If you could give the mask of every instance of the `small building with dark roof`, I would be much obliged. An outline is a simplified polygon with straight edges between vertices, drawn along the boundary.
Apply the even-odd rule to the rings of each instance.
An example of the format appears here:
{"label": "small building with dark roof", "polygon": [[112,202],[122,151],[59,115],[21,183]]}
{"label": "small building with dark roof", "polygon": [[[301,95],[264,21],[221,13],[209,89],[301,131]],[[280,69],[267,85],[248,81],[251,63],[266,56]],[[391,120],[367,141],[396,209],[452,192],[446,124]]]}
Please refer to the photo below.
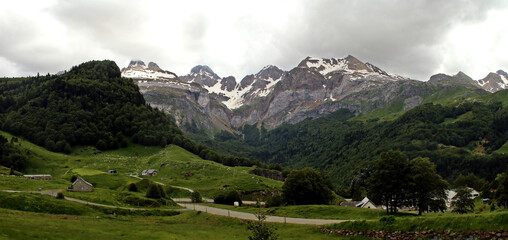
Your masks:
{"label": "small building with dark roof", "polygon": [[89,183],[80,177],[77,177],[77,178],[67,190],[67,191],[78,192],[92,192],[93,190],[93,185],[90,183]]}
{"label": "small building with dark roof", "polygon": [[23,175],[24,178],[36,179],[45,180],[51,180],[53,179],[51,175],[49,174],[39,174],[37,175]]}
{"label": "small building with dark roof", "polygon": [[146,170],[143,170],[141,174],[141,175],[150,176],[157,176],[157,170],[155,169],[150,169]]}

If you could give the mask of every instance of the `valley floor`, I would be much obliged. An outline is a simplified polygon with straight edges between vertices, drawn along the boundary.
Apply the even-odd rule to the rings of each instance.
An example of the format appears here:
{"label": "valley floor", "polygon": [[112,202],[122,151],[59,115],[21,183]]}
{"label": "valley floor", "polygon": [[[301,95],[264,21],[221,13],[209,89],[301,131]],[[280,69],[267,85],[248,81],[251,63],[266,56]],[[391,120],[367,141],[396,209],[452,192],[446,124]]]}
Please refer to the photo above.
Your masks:
{"label": "valley floor", "polygon": [[[43,214],[0,209],[0,239],[149,239],[226,239],[246,239],[249,234],[246,221],[225,217],[215,216],[199,211],[182,212],[180,215],[168,217],[143,217],[121,216],[80,216]],[[277,228],[280,239],[337,239],[337,237],[321,233],[316,226],[311,226],[287,224],[274,224]]]}

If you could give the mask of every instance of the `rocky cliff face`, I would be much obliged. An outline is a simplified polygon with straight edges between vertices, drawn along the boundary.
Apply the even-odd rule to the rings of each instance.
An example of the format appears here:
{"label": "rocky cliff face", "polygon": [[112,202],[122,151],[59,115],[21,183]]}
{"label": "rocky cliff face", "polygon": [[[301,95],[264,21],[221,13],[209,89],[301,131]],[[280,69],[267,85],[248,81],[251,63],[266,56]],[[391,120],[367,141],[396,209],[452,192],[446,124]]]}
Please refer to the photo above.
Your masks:
{"label": "rocky cliff face", "polygon": [[499,70],[495,73],[489,73],[485,78],[478,80],[478,84],[480,85],[486,90],[490,92],[494,92],[505,89],[508,89],[508,74],[502,70]]}
{"label": "rocky cliff face", "polygon": [[507,74],[502,71],[489,74],[486,78],[476,81],[461,72],[453,76],[442,74],[433,75],[428,82],[415,81],[396,75],[391,75],[370,63],[364,63],[352,56],[327,59],[307,57],[294,68],[287,72],[274,66],[267,66],[255,74],[247,75],[239,82],[232,76],[222,78],[213,72],[209,66],[199,65],[192,68],[189,74],[179,77],[168,71],[164,71],[154,63],[150,63],[146,67],[142,61],[132,61],[127,68],[122,69],[122,76],[131,78],[137,82],[148,103],[165,110],[174,117],[178,125],[187,130],[212,132],[216,130],[232,131],[246,124],[257,124],[271,130],[283,123],[294,123],[328,114],[343,108],[364,113],[386,106],[396,100],[400,100],[405,110],[415,107],[423,101],[423,97],[441,88],[447,88],[459,85],[475,89],[486,88],[489,92],[508,87]]}

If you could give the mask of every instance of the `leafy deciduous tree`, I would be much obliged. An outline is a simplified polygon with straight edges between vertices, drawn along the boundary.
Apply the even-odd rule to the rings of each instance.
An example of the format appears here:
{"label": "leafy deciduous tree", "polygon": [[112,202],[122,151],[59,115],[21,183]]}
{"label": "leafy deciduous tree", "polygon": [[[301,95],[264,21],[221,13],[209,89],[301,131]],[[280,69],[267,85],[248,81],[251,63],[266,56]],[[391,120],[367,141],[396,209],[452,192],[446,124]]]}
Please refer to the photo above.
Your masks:
{"label": "leafy deciduous tree", "polygon": [[328,204],[333,198],[331,187],[331,183],[324,178],[321,173],[311,168],[305,168],[303,169],[294,171],[289,174],[282,188],[284,198],[288,203],[300,205],[311,204]]}
{"label": "leafy deciduous tree", "polygon": [[411,186],[409,196],[410,198],[418,209],[420,216],[423,211],[437,211],[439,210],[444,211],[446,207],[445,200],[446,202],[446,195],[447,183],[441,176],[436,173],[436,165],[431,162],[428,158],[423,158],[419,157],[410,161],[409,165],[411,178],[410,185]]}
{"label": "leafy deciduous tree", "polygon": [[409,181],[410,181],[408,160],[406,155],[399,151],[390,150],[390,151],[381,154],[379,159],[376,160],[371,175],[367,180],[369,196],[374,202],[383,203],[386,207],[387,213],[397,213],[397,208],[401,206],[406,198],[406,193],[409,187]]}
{"label": "leafy deciduous tree", "polygon": [[456,194],[452,199],[451,205],[456,208],[452,211],[456,212],[461,213],[461,214],[473,211],[474,207],[474,200],[475,199],[471,198],[471,194],[472,190],[469,188],[465,187],[461,187],[461,188],[456,189]]}

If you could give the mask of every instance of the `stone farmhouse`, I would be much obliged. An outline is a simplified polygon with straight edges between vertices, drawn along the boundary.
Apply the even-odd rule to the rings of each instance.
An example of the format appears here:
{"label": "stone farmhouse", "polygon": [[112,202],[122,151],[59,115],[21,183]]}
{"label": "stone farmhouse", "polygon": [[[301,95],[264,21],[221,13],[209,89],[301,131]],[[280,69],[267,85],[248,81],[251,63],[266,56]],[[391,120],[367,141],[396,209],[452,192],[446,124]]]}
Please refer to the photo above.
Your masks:
{"label": "stone farmhouse", "polygon": [[81,177],[77,177],[77,178],[67,190],[67,191],[78,192],[89,192],[93,191],[93,186],[92,184],[87,182],[83,179]]}
{"label": "stone farmhouse", "polygon": [[141,174],[141,175],[150,176],[157,176],[157,170],[155,169],[150,169],[146,170],[143,170]]}

